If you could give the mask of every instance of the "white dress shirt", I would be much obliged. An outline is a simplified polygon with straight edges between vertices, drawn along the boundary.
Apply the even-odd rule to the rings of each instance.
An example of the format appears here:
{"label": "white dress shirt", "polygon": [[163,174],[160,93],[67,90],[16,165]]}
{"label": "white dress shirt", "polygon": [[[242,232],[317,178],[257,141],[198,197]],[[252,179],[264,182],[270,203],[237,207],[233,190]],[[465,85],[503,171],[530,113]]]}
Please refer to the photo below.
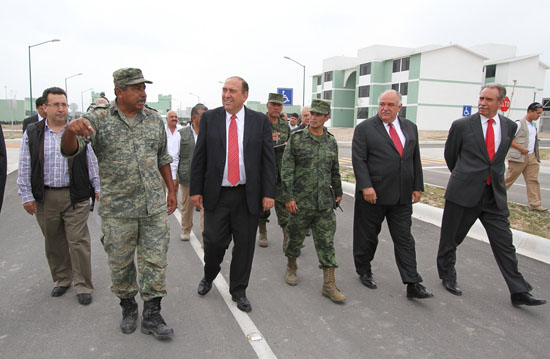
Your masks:
{"label": "white dress shirt", "polygon": [[179,155],[180,143],[181,137],[179,131],[183,126],[177,124],[173,134],[165,123],[165,129],[167,137],[167,150],[173,160],[170,165],[172,177],[175,181],[177,172],[179,160]]}
{"label": "white dress shirt", "polygon": [[[535,121],[526,121],[529,132],[528,153],[529,154],[531,154],[535,152],[535,145],[537,130],[536,131]],[[518,127],[519,129],[519,124]]]}
{"label": "white dress shirt", "polygon": [[[238,137],[239,157],[239,176],[240,178],[236,185],[246,184],[246,176],[244,162],[243,141],[244,133],[245,111],[243,106],[236,115],[238,117],[234,120],[236,121]],[[231,114],[226,111],[226,154],[224,170],[222,182],[222,186],[227,187],[233,187],[233,185],[229,182],[227,178],[228,166],[228,141],[229,127],[231,120]]]}
{"label": "white dress shirt", "polygon": [[[398,116],[396,116],[395,120],[391,123],[395,129],[401,141],[403,149],[405,148],[406,138],[400,127]],[[384,122],[384,126],[387,132],[391,139],[390,131],[390,127],[389,124]]]}

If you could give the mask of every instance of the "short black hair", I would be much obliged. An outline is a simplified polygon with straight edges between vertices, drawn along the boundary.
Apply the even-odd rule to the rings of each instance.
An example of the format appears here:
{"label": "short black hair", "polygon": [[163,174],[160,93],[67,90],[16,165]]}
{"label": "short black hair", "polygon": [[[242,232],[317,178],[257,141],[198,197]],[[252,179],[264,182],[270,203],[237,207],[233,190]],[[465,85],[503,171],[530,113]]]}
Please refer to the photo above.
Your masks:
{"label": "short black hair", "polygon": [[43,97],[42,96],[37,98],[36,97],[35,103],[37,108],[45,104],[45,101]]}
{"label": "short black hair", "polygon": [[44,104],[47,104],[49,94],[58,95],[63,95],[67,98],[66,92],[62,88],[56,87],[52,87],[45,89],[42,95],[43,101],[44,99]]}
{"label": "short black hair", "polygon": [[533,103],[532,103],[528,106],[527,111],[530,112],[536,111],[541,108],[542,108],[542,105],[540,103],[536,102],[535,102]]}
{"label": "short black hair", "polygon": [[207,111],[208,109],[204,104],[200,103],[198,103],[192,108],[191,113],[191,117],[198,115],[199,111]]}

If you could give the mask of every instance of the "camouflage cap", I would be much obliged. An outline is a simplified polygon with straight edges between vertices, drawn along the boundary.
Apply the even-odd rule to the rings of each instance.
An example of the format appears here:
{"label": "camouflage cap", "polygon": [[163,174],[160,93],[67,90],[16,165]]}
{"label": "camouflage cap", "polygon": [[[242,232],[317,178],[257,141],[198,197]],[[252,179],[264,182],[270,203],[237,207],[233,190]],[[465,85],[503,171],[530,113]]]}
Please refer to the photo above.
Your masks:
{"label": "camouflage cap", "polygon": [[274,93],[269,93],[268,102],[269,103],[274,103],[283,105],[283,96],[282,94]]}
{"label": "camouflage cap", "polygon": [[310,112],[314,112],[326,115],[331,113],[330,105],[330,102],[325,100],[317,99],[313,99],[310,108]]}
{"label": "camouflage cap", "polygon": [[148,80],[144,79],[143,75],[141,70],[136,68],[122,68],[117,70],[113,73],[114,83],[115,87],[145,83],[153,84]]}

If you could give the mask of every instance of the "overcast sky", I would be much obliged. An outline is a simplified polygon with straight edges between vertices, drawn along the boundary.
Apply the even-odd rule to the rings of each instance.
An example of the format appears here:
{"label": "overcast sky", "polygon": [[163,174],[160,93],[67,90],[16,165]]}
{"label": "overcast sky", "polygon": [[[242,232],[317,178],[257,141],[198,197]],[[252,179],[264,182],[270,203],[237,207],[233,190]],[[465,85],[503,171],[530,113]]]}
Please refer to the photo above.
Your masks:
{"label": "overcast sky", "polygon": [[[306,66],[306,104],[311,98],[311,76],[322,71],[322,59],[337,55],[356,56],[357,49],[375,44],[416,47],[432,44],[444,45],[453,42],[467,47],[490,42],[517,46],[517,55],[540,54],[543,62],[550,64],[547,17],[550,12],[550,1],[466,0],[369,1],[365,0],[265,1],[174,1],[112,0],[43,2],[23,0],[8,0],[3,3],[0,14],[1,34],[0,98],[8,97],[21,99],[29,96],[28,46],[56,38],[62,41],[32,47],[33,99],[49,86],[64,86],[65,78],[78,73],[84,74],[68,80],[69,101],[81,105],[81,93],[89,89],[106,92],[108,98],[113,99],[112,71],[122,67],[139,67],[153,84],[148,85],[148,100],[156,101],[158,94],[173,94],[173,108],[192,106],[198,99],[189,92],[199,95],[201,102],[212,108],[221,105],[221,81],[232,75],[243,76],[250,85],[249,100],[266,101],[268,92],[275,92],[277,87],[295,88],[295,104],[302,104],[302,68],[282,56],[292,57]],[[550,96],[550,80],[546,75],[545,96]],[[84,107],[89,101],[89,91],[84,93]]]}

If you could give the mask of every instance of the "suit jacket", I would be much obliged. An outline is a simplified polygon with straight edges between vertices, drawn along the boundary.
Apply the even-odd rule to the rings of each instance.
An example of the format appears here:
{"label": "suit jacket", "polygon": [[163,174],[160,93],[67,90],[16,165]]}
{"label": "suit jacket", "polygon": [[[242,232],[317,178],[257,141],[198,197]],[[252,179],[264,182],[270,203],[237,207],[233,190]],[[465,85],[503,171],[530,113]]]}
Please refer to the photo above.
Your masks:
{"label": "suit jacket", "polygon": [[352,160],[356,181],[356,198],[363,198],[362,189],[373,187],[377,195],[376,204],[386,205],[405,204],[412,203],[412,191],[424,191],[422,169],[420,157],[417,126],[408,120],[397,117],[406,140],[401,158],[381,119],[377,115],[360,123],[355,129],[352,144]]}
{"label": "suit jacket", "polygon": [[28,125],[35,122],[38,122],[39,118],[37,113],[35,113],[35,114],[25,119],[24,118],[23,125],[23,133],[24,133]]}
{"label": "suit jacket", "polygon": [[504,176],[505,167],[504,162],[505,158],[515,134],[517,126],[515,122],[499,114],[501,130],[501,142],[491,163],[487,150],[479,112],[474,115],[457,120],[452,123],[446,143],[444,155],[448,167],[451,173],[445,194],[447,200],[464,207],[474,207],[479,203],[486,185],[487,177],[491,174],[491,184],[498,209],[505,209],[507,205],[507,200]]}
{"label": "suit jacket", "polygon": [[[216,207],[221,187],[226,158],[226,112],[223,106],[215,109],[204,112],[201,117],[199,132],[192,159],[191,172],[190,196],[198,194],[203,195],[203,205],[205,209],[212,210]],[[275,198],[275,188],[276,170],[271,131],[271,124],[266,115],[249,109],[245,107],[245,113],[243,143],[244,163],[246,175],[246,192],[248,211],[253,214],[258,214],[261,209],[263,197]]]}
{"label": "suit jacket", "polygon": [[2,127],[0,123],[0,213],[2,207],[5,187],[7,178],[7,151],[6,147]]}

